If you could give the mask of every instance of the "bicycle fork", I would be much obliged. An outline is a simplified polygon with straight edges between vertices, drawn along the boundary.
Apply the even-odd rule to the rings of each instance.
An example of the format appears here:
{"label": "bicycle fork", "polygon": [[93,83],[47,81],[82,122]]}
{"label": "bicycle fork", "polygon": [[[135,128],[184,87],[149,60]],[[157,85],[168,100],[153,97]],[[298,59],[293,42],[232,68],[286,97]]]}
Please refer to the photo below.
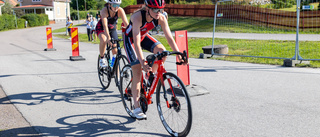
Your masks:
{"label": "bicycle fork", "polygon": [[[164,96],[163,94],[164,97],[168,108],[175,107],[176,107],[176,105],[170,104],[168,100],[167,93],[164,82],[163,78],[161,81],[163,86]],[[172,93],[173,95],[170,101],[177,102],[176,100],[176,96],[174,92],[172,84],[170,79],[167,79]]]}

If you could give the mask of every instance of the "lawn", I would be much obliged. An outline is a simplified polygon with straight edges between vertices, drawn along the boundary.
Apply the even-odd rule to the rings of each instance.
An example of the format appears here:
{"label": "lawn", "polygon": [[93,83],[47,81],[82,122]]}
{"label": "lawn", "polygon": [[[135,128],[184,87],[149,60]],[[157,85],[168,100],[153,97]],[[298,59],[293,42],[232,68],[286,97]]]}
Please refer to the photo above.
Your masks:
{"label": "lawn", "polygon": [[[287,41],[265,40],[250,40],[228,39],[223,39],[215,38],[215,45],[228,45],[229,51],[229,55],[245,55],[263,57],[270,57],[293,58],[295,51],[295,41]],[[172,31],[181,30],[186,30],[190,32],[194,31],[201,32],[212,32],[213,22],[213,18],[203,18],[183,17],[179,17],[169,16],[169,25]],[[224,20],[229,23],[224,23],[224,25],[217,26],[216,30],[220,30],[217,32],[229,32],[262,33],[296,33],[293,31],[289,31],[277,30],[268,28],[260,27],[245,23],[235,22]],[[257,63],[262,64],[266,64],[283,65],[283,59],[258,58],[254,57],[226,56],[222,58],[216,58],[214,59],[244,62]],[[320,48],[319,42],[305,41],[307,42],[299,42],[300,48],[300,52],[301,56],[305,59],[320,59],[319,53]],[[198,58],[200,53],[203,53],[202,47],[207,46],[212,44],[212,38],[188,38],[189,48],[189,53],[190,57],[194,58]],[[165,38],[160,36],[155,36],[167,49],[171,49],[170,48],[167,43]],[[79,38],[80,42],[87,42],[87,34],[79,34]],[[320,67],[320,61],[311,61],[311,64],[307,67]],[[67,39],[68,37],[63,34],[55,34],[55,36]],[[65,28],[60,29],[52,31],[54,32],[64,32]],[[121,18],[117,24],[121,24]],[[95,43],[96,44],[100,43],[97,40]],[[314,32],[308,32],[311,33],[316,33]],[[119,29],[120,25],[118,25]]]}

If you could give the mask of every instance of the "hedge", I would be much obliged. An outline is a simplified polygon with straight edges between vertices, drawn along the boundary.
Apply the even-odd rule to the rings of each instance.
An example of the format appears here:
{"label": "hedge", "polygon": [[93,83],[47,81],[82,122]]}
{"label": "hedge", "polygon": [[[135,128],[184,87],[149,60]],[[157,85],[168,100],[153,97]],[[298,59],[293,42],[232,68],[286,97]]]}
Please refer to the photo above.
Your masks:
{"label": "hedge", "polygon": [[39,26],[49,25],[49,22],[48,15],[44,14],[25,14],[27,15],[23,15],[22,18],[26,20],[27,22],[28,20],[28,26],[32,27]]}
{"label": "hedge", "polygon": [[[49,20],[47,15],[45,14],[25,14],[27,15],[23,15],[20,19],[18,17],[17,22],[18,29],[19,28],[24,28],[25,26],[25,21],[28,21],[28,26],[32,27],[39,26],[49,25]],[[15,16],[13,15],[4,14],[0,16],[0,31],[12,29],[16,29],[16,27]]]}
{"label": "hedge", "polygon": [[[98,10],[90,10],[88,11],[79,11],[80,20],[81,19],[86,19],[87,13],[88,13],[94,17],[96,17],[96,14]],[[78,20],[78,12],[76,10],[72,10],[70,15],[72,20]]]}
{"label": "hedge", "polygon": [[5,30],[11,29],[15,29],[16,28],[15,23],[15,19],[14,15],[2,14],[4,15],[0,16],[0,31]]}

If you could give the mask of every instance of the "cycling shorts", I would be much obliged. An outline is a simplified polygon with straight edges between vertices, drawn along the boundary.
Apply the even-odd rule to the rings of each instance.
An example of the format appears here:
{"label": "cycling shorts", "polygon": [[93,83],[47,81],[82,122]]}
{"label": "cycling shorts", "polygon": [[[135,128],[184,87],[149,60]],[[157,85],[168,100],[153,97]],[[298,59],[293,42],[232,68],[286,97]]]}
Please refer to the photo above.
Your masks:
{"label": "cycling shorts", "polygon": [[[116,29],[116,25],[112,24],[108,24],[109,33],[110,37],[114,39],[118,39],[117,30]],[[98,36],[99,36],[100,33],[104,32],[103,25],[102,26],[101,21],[99,21],[96,27],[96,30],[95,30]]]}
{"label": "cycling shorts", "polygon": [[[135,51],[133,39],[132,37],[125,36],[124,42],[125,44],[124,49],[125,47],[126,54],[128,58],[129,62],[131,65],[132,66],[140,63],[136,53]],[[158,45],[161,44],[159,41],[147,33],[144,37],[141,38],[141,48],[149,51],[153,53],[154,48]]]}

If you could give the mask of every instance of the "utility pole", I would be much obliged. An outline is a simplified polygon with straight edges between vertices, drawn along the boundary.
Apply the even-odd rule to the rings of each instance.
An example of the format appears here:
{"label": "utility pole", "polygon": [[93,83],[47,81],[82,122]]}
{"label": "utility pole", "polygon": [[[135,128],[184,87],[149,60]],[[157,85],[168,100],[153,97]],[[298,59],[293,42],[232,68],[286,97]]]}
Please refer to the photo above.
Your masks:
{"label": "utility pole", "polygon": [[[66,23],[67,25],[68,19],[68,0],[66,0]],[[68,27],[66,26],[66,35],[68,35]]]}
{"label": "utility pole", "polygon": [[79,0],[76,0],[77,4],[77,8],[78,18],[78,24],[81,24],[79,22],[80,18],[79,14],[78,1]]}
{"label": "utility pole", "polygon": [[86,6],[86,0],[84,0],[85,4],[85,11],[87,11]]}

